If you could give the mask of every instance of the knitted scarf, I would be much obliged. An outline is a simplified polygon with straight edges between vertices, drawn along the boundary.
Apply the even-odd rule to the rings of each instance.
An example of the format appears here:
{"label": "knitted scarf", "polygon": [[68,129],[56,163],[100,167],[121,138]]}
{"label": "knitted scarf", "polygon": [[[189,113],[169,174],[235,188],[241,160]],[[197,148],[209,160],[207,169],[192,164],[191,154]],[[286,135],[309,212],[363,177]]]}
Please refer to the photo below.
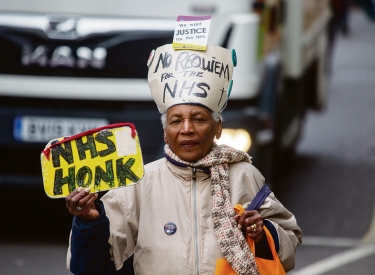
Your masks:
{"label": "knitted scarf", "polygon": [[251,163],[251,157],[246,153],[225,145],[219,145],[214,144],[213,148],[206,156],[194,163],[190,163],[183,160],[173,153],[168,144],[164,147],[166,156],[174,161],[189,167],[209,168],[211,172],[212,195],[211,200],[213,225],[219,246],[224,256],[235,272],[239,275],[255,275],[259,274],[257,268],[254,257],[242,233],[238,228],[234,217],[235,213],[231,204],[230,198],[229,179],[229,164],[244,161]]}

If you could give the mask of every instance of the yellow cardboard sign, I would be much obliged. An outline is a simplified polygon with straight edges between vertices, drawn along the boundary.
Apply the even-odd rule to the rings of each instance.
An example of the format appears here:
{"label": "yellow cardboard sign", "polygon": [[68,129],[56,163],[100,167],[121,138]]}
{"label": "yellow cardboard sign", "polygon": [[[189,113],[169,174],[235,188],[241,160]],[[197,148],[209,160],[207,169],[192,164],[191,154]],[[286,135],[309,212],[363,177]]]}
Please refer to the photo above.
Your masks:
{"label": "yellow cardboard sign", "polygon": [[140,181],[144,174],[144,169],[140,143],[134,125],[127,123],[120,123],[99,128],[66,138],[58,138],[49,142],[41,154],[41,160],[44,188],[47,195],[52,198],[58,198],[65,197],[74,190],[79,187],[85,188],[90,187],[90,192],[97,192],[136,184]]}

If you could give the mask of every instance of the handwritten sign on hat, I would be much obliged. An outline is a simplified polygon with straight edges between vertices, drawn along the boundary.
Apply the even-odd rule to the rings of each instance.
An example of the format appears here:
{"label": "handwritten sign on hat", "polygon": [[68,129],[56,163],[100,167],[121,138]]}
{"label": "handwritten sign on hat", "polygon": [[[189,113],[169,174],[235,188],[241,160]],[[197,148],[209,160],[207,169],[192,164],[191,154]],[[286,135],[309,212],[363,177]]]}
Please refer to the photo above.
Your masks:
{"label": "handwritten sign on hat", "polygon": [[232,80],[233,70],[236,63],[235,51],[226,49],[218,46],[208,45],[206,51],[186,50],[173,50],[171,43],[157,48],[152,54],[149,62],[148,81],[153,99],[156,103],[160,113],[166,112],[170,107],[181,104],[200,104],[210,109],[211,111],[220,113],[225,108],[232,89]]}

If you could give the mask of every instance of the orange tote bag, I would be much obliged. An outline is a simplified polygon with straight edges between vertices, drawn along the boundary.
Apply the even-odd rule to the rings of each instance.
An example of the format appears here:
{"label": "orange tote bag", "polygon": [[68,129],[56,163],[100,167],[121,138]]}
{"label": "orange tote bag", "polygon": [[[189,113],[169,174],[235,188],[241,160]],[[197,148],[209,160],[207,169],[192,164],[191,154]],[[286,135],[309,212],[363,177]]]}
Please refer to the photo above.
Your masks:
{"label": "orange tote bag", "polygon": [[[271,234],[267,228],[263,225],[263,229],[267,238],[268,244],[272,252],[273,260],[266,259],[255,257],[255,261],[260,275],[286,275],[286,274],[275,249],[275,245]],[[231,267],[224,257],[217,260],[216,265],[215,275],[238,275]],[[246,235],[246,240],[254,256],[255,256],[255,243],[253,239],[247,236]],[[242,214],[244,211],[242,205],[236,205],[235,210],[238,214]]]}

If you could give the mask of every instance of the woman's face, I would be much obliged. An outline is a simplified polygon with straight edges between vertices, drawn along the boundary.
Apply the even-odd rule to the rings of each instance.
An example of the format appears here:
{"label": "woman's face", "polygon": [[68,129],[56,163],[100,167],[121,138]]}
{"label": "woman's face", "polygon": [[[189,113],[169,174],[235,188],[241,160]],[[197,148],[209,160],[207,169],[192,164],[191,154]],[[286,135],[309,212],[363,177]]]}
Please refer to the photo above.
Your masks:
{"label": "woman's face", "polygon": [[195,162],[203,157],[212,149],[214,137],[220,138],[221,134],[222,126],[221,122],[214,122],[211,111],[201,106],[185,105],[176,105],[167,110],[167,120],[166,127],[164,131],[164,141],[167,142],[174,153],[183,160],[190,162]]}

